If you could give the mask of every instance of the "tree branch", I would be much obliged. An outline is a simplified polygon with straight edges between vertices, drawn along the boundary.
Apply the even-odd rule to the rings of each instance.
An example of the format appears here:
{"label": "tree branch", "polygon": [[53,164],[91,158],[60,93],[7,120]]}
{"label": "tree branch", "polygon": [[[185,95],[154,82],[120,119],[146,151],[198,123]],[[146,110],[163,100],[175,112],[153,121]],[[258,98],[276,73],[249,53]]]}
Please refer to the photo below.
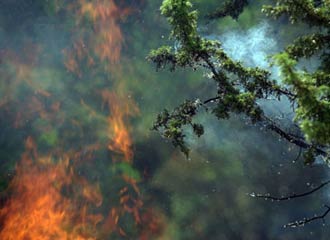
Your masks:
{"label": "tree branch", "polygon": [[309,218],[305,218],[301,220],[298,220],[294,222],[289,223],[285,225],[284,224],[284,228],[289,227],[293,228],[297,227],[301,227],[308,223],[313,222],[311,221],[322,220],[324,223],[324,218],[328,215],[330,211],[330,207],[326,205],[325,204],[326,211],[321,215],[317,215],[313,217]]}
{"label": "tree branch", "polygon": [[202,103],[205,104],[207,104],[213,102],[214,102],[219,99],[220,99],[219,95],[218,97],[214,97],[206,100]]}
{"label": "tree branch", "polygon": [[[213,62],[210,59],[210,57],[208,53],[206,54],[202,54],[200,55],[202,59],[203,59],[207,66],[211,71],[214,76],[215,80],[222,85],[222,90],[233,92],[235,91],[234,87],[230,85],[225,74],[221,71],[217,71],[216,67],[215,67]],[[218,85],[219,87],[219,84]]]}
{"label": "tree branch", "polygon": [[[262,198],[266,200],[279,201],[285,201],[297,198],[305,197],[312,194],[321,189],[330,183],[330,179],[310,191],[299,194],[294,194],[289,196],[281,197],[275,197],[268,194],[262,195],[264,194],[259,194],[251,193],[250,196],[257,198]],[[320,219],[324,221],[324,218],[328,215],[330,211],[330,207],[326,205],[324,206],[327,208],[325,212],[321,215],[315,215],[314,217],[308,218],[303,218],[303,219],[288,223],[289,224],[284,225],[284,228],[288,227],[292,227],[292,228],[304,226],[306,224]]]}
{"label": "tree branch", "polygon": [[259,198],[262,198],[266,200],[283,201],[284,201],[296,198],[304,197],[312,194],[317,191],[321,189],[330,183],[330,180],[329,180],[325,182],[319,185],[319,186],[315,188],[310,191],[299,194],[294,194],[289,196],[281,197],[275,197],[268,194],[257,194],[253,193],[249,195],[252,197]]}
{"label": "tree branch", "polygon": [[[266,128],[276,133],[291,143],[301,148],[305,149],[309,149],[313,148],[317,154],[317,155],[326,156],[327,152],[321,148],[325,147],[308,143],[303,137],[300,137],[289,133],[276,124],[275,121],[268,117],[264,115],[262,116],[261,117],[261,122],[263,122],[266,124]],[[219,96],[205,100],[203,103],[204,105],[215,101],[222,98]]]}
{"label": "tree branch", "polygon": [[266,116],[262,116],[262,121],[263,121],[267,124],[267,128],[275,132],[288,141],[300,147],[305,149],[309,149],[313,148],[318,155],[326,156],[327,154],[327,152],[320,147],[306,142],[305,139],[299,137],[291,134],[282,129],[281,127],[276,124],[273,120]]}
{"label": "tree branch", "polygon": [[294,163],[299,160],[300,157],[302,152],[302,146],[301,148],[300,146],[299,151],[296,158],[295,159],[294,161],[293,159],[293,163]]}

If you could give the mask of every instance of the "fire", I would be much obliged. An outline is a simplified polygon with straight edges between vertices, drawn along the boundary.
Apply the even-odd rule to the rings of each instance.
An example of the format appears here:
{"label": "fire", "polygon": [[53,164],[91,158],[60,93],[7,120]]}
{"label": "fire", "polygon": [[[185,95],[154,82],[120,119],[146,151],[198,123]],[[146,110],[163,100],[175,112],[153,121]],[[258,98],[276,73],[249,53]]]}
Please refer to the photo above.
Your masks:
{"label": "fire", "polygon": [[[82,18],[88,16],[93,23],[94,34],[85,36],[85,40],[88,44],[89,51],[82,47],[84,44],[75,45],[76,51],[67,62],[66,66],[69,71],[76,73],[78,77],[82,77],[79,67],[82,63],[90,67],[89,62],[96,63],[90,60],[90,56],[93,56],[106,66],[106,70],[110,70],[113,77],[115,93],[105,89],[100,91],[103,101],[103,106],[108,106],[109,112],[107,119],[108,126],[107,133],[109,141],[108,148],[112,154],[111,159],[114,164],[122,162],[132,166],[134,157],[132,140],[130,134],[130,130],[127,124],[128,117],[135,116],[139,111],[134,102],[127,96],[121,84],[118,80],[122,78],[122,69],[117,64],[120,60],[124,39],[118,22],[132,10],[119,8],[113,0],[91,0],[93,1],[80,0],[77,23],[79,24]],[[127,236],[125,229],[119,223],[121,218],[130,215],[136,224],[141,227],[142,223],[149,227],[145,218],[142,221],[142,213],[143,203],[137,180],[123,172],[122,175],[122,180],[126,185],[118,192],[119,202],[111,207],[103,225],[103,232],[116,232],[121,236]],[[148,231],[143,233],[146,237]]]}
{"label": "fire", "polygon": [[[128,98],[120,97],[114,93],[103,89],[102,94],[103,100],[109,107],[110,116],[108,118],[108,133],[110,142],[108,146],[109,150],[117,154],[117,156],[113,156],[113,162],[124,162],[131,165],[133,160],[133,156],[132,141],[125,121],[128,116],[136,115],[139,111],[136,105]],[[105,227],[116,230],[122,236],[126,236],[125,230],[118,226],[118,219],[125,214],[130,214],[133,218],[136,224],[141,224],[141,210],[143,206],[143,202],[141,198],[141,194],[138,185],[138,181],[131,176],[127,176],[124,172],[122,176],[123,181],[126,182],[126,186],[121,189],[118,194],[120,207],[111,209]]]}
{"label": "fire", "polygon": [[114,63],[118,62],[120,58],[123,41],[124,40],[121,29],[118,24],[118,21],[130,11],[126,9],[119,9],[113,0],[96,0],[91,2],[87,2],[84,0],[80,0],[80,6],[79,15],[84,16],[89,16],[93,22],[96,35],[94,39],[94,52],[100,59],[102,61],[106,60],[113,64]]}
{"label": "fire", "polygon": [[[43,102],[47,99],[51,101],[52,94],[50,92],[43,88],[41,82],[34,80],[34,73],[39,62],[39,56],[42,52],[41,47],[36,44],[25,42],[21,52],[16,50],[8,49],[0,51],[0,59],[3,63],[0,67],[0,73],[3,78],[1,91],[4,94],[0,100],[0,108],[2,107],[9,106],[14,103],[17,110],[11,112],[16,114],[15,120],[12,125],[16,128],[23,127],[28,121],[33,119],[37,115],[44,119],[50,119],[50,112],[45,107]],[[22,86],[28,86],[27,90],[25,92],[24,101],[19,101],[17,97],[19,93],[18,89],[22,88]],[[53,111],[58,111],[54,107]]]}
{"label": "fire", "polygon": [[[16,165],[16,173],[8,188],[8,198],[0,210],[0,240],[83,240],[104,239],[114,233],[120,236],[130,237],[121,223],[129,218],[136,227],[141,236],[135,239],[151,239],[162,231],[163,220],[157,212],[144,206],[143,199],[139,186],[140,179],[124,171],[114,176],[115,181],[121,181],[121,189],[117,188],[113,194],[118,198],[114,201],[105,201],[102,192],[105,186],[80,175],[78,169],[92,167],[95,159],[94,152],[107,148],[111,154],[108,166],[119,164],[130,169],[134,161],[133,142],[130,134],[131,130],[128,124],[128,118],[136,115],[139,111],[133,100],[129,98],[118,81],[123,76],[119,64],[124,38],[118,22],[131,11],[117,6],[114,0],[77,0],[72,2],[77,18],[77,28],[78,33],[71,48],[63,50],[66,59],[64,63],[65,68],[83,80],[91,77],[84,71],[84,67],[93,67],[99,64],[106,65],[106,70],[110,70],[114,81],[113,87],[116,93],[101,89],[101,95],[103,102],[103,109],[108,116],[98,112],[81,97],[80,105],[89,111],[91,116],[107,120],[106,130],[108,138],[107,145],[101,141],[89,142],[78,151],[73,149],[64,151],[60,143],[53,149],[47,150],[48,156],[40,156],[37,150],[37,144],[31,136],[27,138],[25,144],[25,151],[20,162]],[[15,127],[23,126],[27,120],[41,119],[50,124],[35,127],[37,131],[41,132],[70,121],[79,126],[82,123],[75,119],[67,119],[61,102],[56,98],[56,94],[48,92],[33,81],[34,66],[38,64],[38,49],[32,54],[26,53],[36,58],[30,59],[21,59],[17,57],[8,58],[14,67],[14,77],[10,76],[13,80],[8,89],[13,90],[22,82],[26,83],[33,91],[25,100],[17,103],[22,109],[17,115]],[[86,16],[92,21],[93,31],[80,26]],[[0,108],[15,97],[13,93],[0,100]]]}
{"label": "fire", "polygon": [[97,191],[92,188],[88,183],[82,182],[80,186],[82,189],[82,195],[86,200],[81,202],[86,203],[79,211],[76,201],[68,196],[63,196],[62,190],[78,181],[71,166],[69,157],[65,156],[56,163],[51,157],[39,157],[36,151],[36,144],[30,136],[26,142],[26,151],[22,157],[22,161],[16,166],[16,174],[9,187],[10,192],[10,196],[6,204],[0,211],[0,220],[2,227],[0,234],[0,239],[5,240],[41,240],[60,239],[67,240],[71,239],[84,240],[90,240],[94,239],[87,230],[90,225],[94,226],[103,219],[98,215],[87,214],[86,207],[90,204],[100,205],[102,200]]}
{"label": "fire", "polygon": [[125,117],[134,115],[138,113],[138,109],[135,104],[127,99],[121,99],[113,93],[103,89],[102,93],[103,101],[107,103],[110,109],[111,114],[108,118],[108,135],[111,140],[108,146],[109,150],[124,156],[124,161],[130,163],[131,163],[133,158],[132,141],[128,130],[125,123]]}
{"label": "fire", "polygon": [[94,66],[95,63],[94,60],[89,52],[88,47],[87,49],[86,45],[82,39],[78,39],[73,45],[73,47],[71,51],[67,50],[69,49],[65,49],[64,48],[63,53],[66,58],[66,60],[64,63],[65,66],[68,71],[74,73],[80,78],[81,78],[83,74],[82,73],[81,68],[79,64],[86,59],[87,59],[87,66],[89,67]]}
{"label": "fire", "polygon": [[[54,238],[61,239],[69,239],[69,234],[64,229],[63,223],[69,214],[64,210],[68,208],[69,200],[63,199],[60,193],[60,188],[67,179],[62,179],[62,176],[64,168],[61,166],[53,166],[45,164],[44,169],[40,166],[34,166],[28,162],[23,162],[18,166],[17,173],[11,185],[13,191],[12,196],[7,204],[1,211],[2,217],[5,217],[2,230],[0,233],[0,238],[4,240],[25,239],[50,239]],[[49,159],[42,159],[46,162],[49,162]],[[58,186],[54,185],[59,182]],[[61,163],[65,165],[67,163]]]}
{"label": "fire", "polygon": [[81,24],[87,16],[91,20],[93,27],[92,35],[90,31],[86,32],[83,30],[71,49],[64,49],[63,52],[66,58],[65,65],[68,71],[74,73],[81,78],[83,74],[80,67],[81,63],[85,63],[88,67],[94,66],[96,59],[102,62],[108,62],[105,66],[107,70],[113,69],[114,64],[118,63],[121,57],[121,51],[123,46],[124,38],[119,23],[119,22],[132,11],[129,9],[123,9],[117,6],[114,0],[94,0],[90,1],[80,0],[70,5],[69,9],[75,9],[76,13],[77,32],[85,28],[81,26]]}
{"label": "fire", "polygon": [[[35,92],[35,94],[45,97],[50,97],[51,93],[41,87],[39,83],[33,81],[33,72],[36,66],[39,62],[39,56],[42,51],[41,47],[35,44],[29,42],[25,42],[22,51],[20,52],[16,50],[8,49],[0,51],[0,61],[1,63],[0,70],[2,78],[2,89],[5,95],[1,98],[0,105],[4,105],[9,102],[15,99],[17,92],[16,92],[19,87],[24,84],[27,84],[31,90]],[[6,68],[13,69],[10,71]]]}

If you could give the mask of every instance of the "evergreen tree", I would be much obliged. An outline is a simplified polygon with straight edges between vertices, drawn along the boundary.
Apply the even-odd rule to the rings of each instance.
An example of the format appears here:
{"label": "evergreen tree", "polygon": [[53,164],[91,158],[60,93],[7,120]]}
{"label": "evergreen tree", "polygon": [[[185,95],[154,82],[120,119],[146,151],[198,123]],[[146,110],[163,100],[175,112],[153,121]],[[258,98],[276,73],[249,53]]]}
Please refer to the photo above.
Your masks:
{"label": "evergreen tree", "polygon": [[[263,69],[259,67],[247,67],[229,57],[224,50],[220,41],[208,39],[200,35],[197,29],[198,12],[194,10],[191,1],[185,0],[164,0],[160,9],[162,14],[166,17],[172,29],[170,38],[180,44],[174,49],[170,46],[163,46],[149,54],[148,59],[156,64],[157,70],[168,66],[172,72],[179,67],[184,68],[189,67],[195,70],[199,68],[209,71],[217,91],[215,95],[203,101],[199,99],[187,100],[172,111],[166,109],[159,114],[154,124],[153,129],[158,131],[167,138],[187,156],[190,150],[185,141],[184,126],[190,126],[195,134],[199,137],[204,134],[204,127],[193,119],[203,107],[220,119],[227,119],[232,114],[244,114],[250,119],[252,124],[261,124],[288,141],[304,150],[305,163],[310,164],[314,162],[317,156],[322,156],[325,161],[329,161],[330,139],[330,1],[292,0],[277,0],[275,6],[263,6],[262,11],[268,16],[276,18],[286,15],[292,24],[308,24],[313,30],[304,35],[299,37],[282,52],[275,54],[272,58],[273,63],[280,67],[281,79],[272,79],[269,69]],[[292,126],[299,125],[299,135],[287,129],[266,114],[262,106],[257,102],[273,96],[279,100],[286,98],[290,101],[295,117]],[[225,3],[223,8],[208,16],[210,19],[226,16],[238,17],[248,3],[247,1],[230,1]],[[316,57],[320,59],[319,67],[314,71],[301,70],[297,66],[300,60]]]}

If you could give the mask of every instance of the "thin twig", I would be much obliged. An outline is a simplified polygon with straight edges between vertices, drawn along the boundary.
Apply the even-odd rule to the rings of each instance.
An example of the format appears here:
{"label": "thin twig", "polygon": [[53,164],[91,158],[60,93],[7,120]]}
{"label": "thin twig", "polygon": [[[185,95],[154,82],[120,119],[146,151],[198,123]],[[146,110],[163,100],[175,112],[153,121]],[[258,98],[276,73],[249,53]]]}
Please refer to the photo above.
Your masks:
{"label": "thin twig", "polygon": [[295,228],[296,227],[301,227],[308,223],[312,222],[313,221],[319,220],[319,219],[323,221],[324,223],[324,218],[328,215],[330,211],[330,207],[326,205],[323,207],[326,207],[326,211],[321,215],[319,215],[309,218],[305,218],[301,220],[299,220],[289,223],[285,225],[284,224],[284,228],[289,227]]}
{"label": "thin twig", "polygon": [[302,152],[302,147],[300,147],[299,150],[299,152],[296,158],[295,159],[294,161],[293,159],[293,163],[294,163],[299,160],[300,157]]}
{"label": "thin twig", "polygon": [[258,198],[262,198],[266,200],[283,201],[284,201],[296,198],[304,197],[310,195],[324,187],[330,183],[330,180],[327,181],[321,184],[317,187],[313,189],[310,191],[299,194],[294,194],[289,196],[281,197],[275,197],[268,194],[253,194],[255,193],[250,194],[250,196]]}
{"label": "thin twig", "polygon": [[267,126],[268,129],[273,131],[280,135],[282,137],[289,141],[289,142],[294,144],[300,147],[305,149],[309,149],[313,148],[318,155],[326,156],[327,155],[326,151],[322,149],[322,146],[319,147],[317,146],[306,142],[305,139],[301,138],[289,133],[284,130],[273,121],[273,120],[266,116],[262,116],[262,121],[264,121]]}
{"label": "thin twig", "polygon": [[203,102],[203,104],[208,104],[206,103],[214,102],[219,99],[220,99],[219,95],[218,97],[215,97],[208,99]]}

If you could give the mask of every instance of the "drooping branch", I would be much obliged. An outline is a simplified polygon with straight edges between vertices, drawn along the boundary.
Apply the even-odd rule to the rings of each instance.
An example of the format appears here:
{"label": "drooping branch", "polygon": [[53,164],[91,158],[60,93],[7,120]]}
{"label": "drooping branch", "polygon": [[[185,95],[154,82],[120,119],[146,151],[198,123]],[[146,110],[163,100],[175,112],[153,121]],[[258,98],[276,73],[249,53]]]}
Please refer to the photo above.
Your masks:
{"label": "drooping branch", "polygon": [[[163,136],[170,139],[175,146],[179,146],[188,157],[189,149],[185,142],[184,126],[192,126],[195,133],[199,136],[203,135],[202,125],[192,123],[201,105],[208,109],[207,104],[214,103],[211,113],[219,119],[228,119],[232,113],[237,114],[244,114],[251,119],[252,124],[259,123],[265,125],[267,129],[276,133],[282,138],[304,150],[305,164],[312,164],[318,156],[328,157],[329,142],[326,134],[328,127],[327,122],[323,120],[328,118],[327,111],[329,106],[322,103],[327,100],[324,87],[329,80],[328,75],[322,72],[315,74],[299,73],[295,71],[296,60],[290,58],[290,55],[307,58],[322,50],[327,48],[327,35],[317,34],[309,35],[299,38],[285,50],[290,53],[275,55],[274,62],[281,67],[281,73],[285,76],[283,80],[286,84],[281,84],[271,78],[271,74],[268,70],[257,67],[246,67],[239,61],[231,59],[222,47],[221,42],[208,39],[199,35],[197,29],[197,15],[190,1],[180,1],[171,0],[163,2],[161,9],[162,13],[168,20],[172,27],[171,37],[181,44],[174,50],[169,46],[164,46],[150,53],[148,59],[156,63],[158,69],[169,65],[172,71],[177,67],[200,67],[206,69],[210,72],[209,76],[213,79],[217,91],[216,96],[204,101],[187,101],[172,111],[165,110],[158,117],[152,129],[160,131]],[[298,111],[294,109],[296,116],[300,118],[299,135],[293,134],[265,115],[262,106],[258,105],[258,100],[273,97],[279,100],[282,96],[286,97],[294,107],[298,107]],[[280,15],[293,12],[285,12],[281,6],[265,7],[266,12],[270,9],[277,9],[272,15]],[[313,91],[314,80],[319,83],[317,91]],[[303,8],[299,5],[298,12],[293,11],[297,15]],[[312,129],[306,129],[309,125],[314,124]],[[290,1],[282,4],[291,6]],[[307,5],[308,11],[314,7]],[[300,84],[302,78],[308,80]],[[192,107],[195,111],[189,111]],[[245,2],[243,1],[230,1],[235,2]]]}
{"label": "drooping branch", "polygon": [[326,205],[325,204],[326,211],[321,215],[317,215],[313,217],[309,218],[303,218],[305,219],[295,221],[287,224],[283,226],[284,228],[289,227],[293,228],[297,227],[301,227],[305,225],[306,224],[310,223],[317,220],[322,220],[324,222],[325,217],[329,214],[330,210],[330,207]]}
{"label": "drooping branch", "polygon": [[301,148],[300,146],[299,151],[295,159],[294,161],[293,159],[293,163],[294,163],[299,160],[300,157],[302,153],[302,146]]}
{"label": "drooping branch", "polygon": [[242,12],[243,12],[244,8],[248,5],[248,1],[246,0],[228,0],[230,1],[226,1],[221,7],[217,9],[213,12],[212,13],[207,15],[206,17],[211,20],[222,18],[227,16],[231,16],[233,19],[237,19]]}
{"label": "drooping branch", "polygon": [[273,120],[266,116],[264,116],[262,117],[263,121],[268,125],[266,126],[269,130],[273,131],[278,134],[283,138],[290,142],[291,143],[304,149],[313,149],[317,155],[327,156],[327,152],[326,151],[322,149],[322,146],[314,145],[307,142],[306,141],[305,139],[289,133],[284,130],[273,121]]}
{"label": "drooping branch", "polygon": [[277,18],[284,14],[288,15],[292,24],[298,20],[302,21],[310,25],[315,26],[328,27],[330,26],[329,15],[327,11],[321,11],[320,7],[321,8],[327,8],[329,4],[324,1],[320,4],[315,5],[310,3],[310,1],[302,0],[293,0],[289,1],[284,1],[283,5],[279,4],[275,6],[264,6],[262,11],[271,16]]}
{"label": "drooping branch", "polygon": [[[301,148],[309,150],[317,155],[326,156],[327,152],[323,149],[326,147],[316,144],[308,143],[304,137],[294,135],[288,132],[283,129],[270,118],[262,114],[259,121],[265,124],[268,129],[276,133],[291,143]],[[225,89],[225,93],[227,94],[227,91],[233,92],[233,86],[230,84],[228,88],[228,82],[225,78],[225,74],[223,77],[223,72],[216,68],[214,62],[210,60],[211,56],[207,54],[201,57],[211,71],[216,79],[220,79],[220,83],[221,87]],[[232,71],[236,72],[239,76],[244,78],[250,74],[238,63],[239,62],[235,63],[228,59],[224,53],[223,57],[223,61],[229,61]],[[279,96],[283,95],[287,97],[290,101],[294,102],[296,95],[287,89],[283,89],[277,85],[273,85],[271,88],[274,94]],[[216,101],[217,100],[221,100],[221,96],[208,99],[203,102],[205,104]],[[267,79],[268,80],[264,80],[264,84],[268,85],[271,84],[271,81]],[[240,85],[244,85],[244,81],[242,80]],[[257,75],[254,75],[255,78],[258,79]]]}
{"label": "drooping branch", "polygon": [[[276,133],[289,142],[303,149],[307,149],[308,150],[312,149],[315,153],[317,155],[326,156],[327,154],[328,153],[324,150],[325,146],[323,146],[312,144],[307,142],[303,137],[292,134],[286,131],[278,125],[275,121],[268,117],[264,115],[262,115],[260,121],[260,123],[266,125],[266,129],[270,130]],[[218,97],[213,97],[202,102],[205,106],[206,104],[215,102],[221,98],[219,95]]]}
{"label": "drooping branch", "polygon": [[[311,195],[316,192],[323,188],[329,184],[330,184],[330,180],[329,180],[325,182],[316,187],[309,191],[302,193],[298,194],[294,194],[287,196],[276,197],[269,194],[259,194],[251,193],[250,195],[251,197],[260,198],[267,200],[278,201],[287,201],[292,199],[305,197]],[[324,222],[324,218],[328,215],[330,211],[330,207],[326,205],[324,206],[327,208],[325,212],[321,215],[316,215],[312,217],[308,218],[303,218],[303,219],[288,223],[289,224],[284,225],[285,229],[287,227],[291,227],[293,228],[303,226],[308,223],[318,220],[323,220]]]}
{"label": "drooping branch", "polygon": [[299,194],[295,194],[287,196],[283,196],[279,197],[272,196],[269,194],[259,194],[251,193],[250,195],[251,197],[260,198],[267,200],[280,201],[285,201],[293,199],[298,198],[304,197],[312,194],[316,192],[324,187],[330,183],[330,180],[327,181],[321,184],[317,187],[312,189],[312,190]]}
{"label": "drooping branch", "polygon": [[218,97],[214,97],[206,100],[202,103],[205,104],[206,104],[214,102],[219,99],[220,99],[219,95]]}

